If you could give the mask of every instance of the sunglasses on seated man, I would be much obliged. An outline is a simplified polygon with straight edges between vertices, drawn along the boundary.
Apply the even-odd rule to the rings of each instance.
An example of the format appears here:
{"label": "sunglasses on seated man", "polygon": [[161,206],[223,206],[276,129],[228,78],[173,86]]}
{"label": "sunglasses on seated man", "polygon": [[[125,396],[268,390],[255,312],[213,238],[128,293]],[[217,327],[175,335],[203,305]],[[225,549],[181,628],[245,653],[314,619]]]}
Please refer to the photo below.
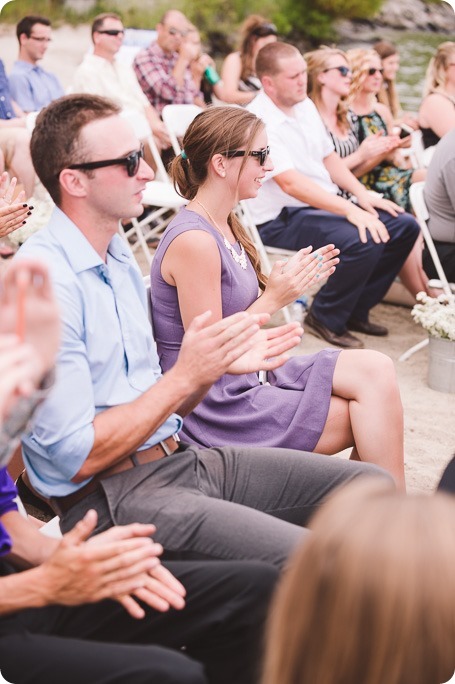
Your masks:
{"label": "sunglasses on seated man", "polygon": [[139,167],[140,161],[144,156],[144,147],[142,144],[140,150],[135,151],[124,157],[108,160],[102,160],[98,161],[74,164],[66,168],[73,170],[93,170],[105,167],[117,165],[125,166],[128,176],[133,177],[137,174]]}
{"label": "sunglasses on seated man", "polygon": [[189,31],[185,30],[183,31],[173,27],[166,27],[169,34],[172,36],[180,35],[183,39],[184,38],[188,35]]}
{"label": "sunglasses on seated man", "polygon": [[254,150],[250,151],[242,150],[228,150],[224,156],[231,158],[236,157],[251,156],[257,158],[261,166],[264,165],[270,153],[270,147],[268,146],[260,150]]}
{"label": "sunglasses on seated man", "polygon": [[101,30],[95,31],[100,34],[105,34],[111,36],[117,36],[120,34],[124,35],[125,32],[124,29],[103,29],[105,30]]}

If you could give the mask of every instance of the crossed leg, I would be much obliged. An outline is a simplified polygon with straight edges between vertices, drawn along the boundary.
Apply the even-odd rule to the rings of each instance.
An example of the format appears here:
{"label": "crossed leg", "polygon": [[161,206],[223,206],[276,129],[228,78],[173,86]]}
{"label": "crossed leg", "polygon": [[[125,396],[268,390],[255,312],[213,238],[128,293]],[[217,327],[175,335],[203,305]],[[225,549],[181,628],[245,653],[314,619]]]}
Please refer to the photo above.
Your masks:
{"label": "crossed leg", "polygon": [[400,395],[393,363],[386,355],[370,350],[354,350],[340,352],[334,373],[332,394],[327,421],[314,452],[332,454],[353,446],[352,459],[371,462],[382,467],[392,474],[400,488],[405,488],[404,468],[403,413]]}

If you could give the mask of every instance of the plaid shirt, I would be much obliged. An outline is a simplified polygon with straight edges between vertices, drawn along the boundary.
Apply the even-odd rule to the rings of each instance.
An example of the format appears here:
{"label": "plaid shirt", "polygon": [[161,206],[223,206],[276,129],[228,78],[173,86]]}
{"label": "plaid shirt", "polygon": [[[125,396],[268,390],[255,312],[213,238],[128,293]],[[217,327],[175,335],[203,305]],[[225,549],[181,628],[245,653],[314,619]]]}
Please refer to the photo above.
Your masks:
{"label": "plaid shirt", "polygon": [[193,81],[189,67],[186,68],[183,86],[178,86],[172,73],[178,58],[178,53],[166,54],[155,41],[147,48],[140,51],[135,58],[133,66],[140,86],[150,102],[160,115],[165,105],[170,104],[193,104],[195,97],[202,96]]}

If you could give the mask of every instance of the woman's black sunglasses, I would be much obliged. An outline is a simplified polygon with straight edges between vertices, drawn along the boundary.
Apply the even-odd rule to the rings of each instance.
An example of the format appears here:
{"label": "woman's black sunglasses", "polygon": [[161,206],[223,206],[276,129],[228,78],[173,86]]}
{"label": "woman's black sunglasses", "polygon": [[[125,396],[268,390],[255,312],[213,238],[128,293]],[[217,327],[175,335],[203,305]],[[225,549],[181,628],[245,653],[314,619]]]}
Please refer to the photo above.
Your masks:
{"label": "woman's black sunglasses", "polygon": [[139,167],[140,161],[144,156],[144,147],[142,144],[140,149],[131,153],[125,157],[115,159],[98,161],[75,164],[68,167],[69,169],[76,170],[91,170],[116,165],[121,165],[125,166],[127,173],[129,177],[134,177],[137,173]]}
{"label": "woman's black sunglasses", "polygon": [[370,67],[367,72],[369,76],[372,76],[376,74],[376,73],[380,73],[382,75],[384,70],[382,68],[378,68]]}
{"label": "woman's black sunglasses", "polygon": [[346,66],[342,65],[338,66],[331,67],[324,69],[322,73],[325,73],[331,70],[337,70],[344,77],[349,76],[347,75],[352,75],[352,71]]}
{"label": "woman's black sunglasses", "polygon": [[242,157],[246,155],[254,157],[258,159],[260,165],[263,166],[265,163],[270,153],[270,147],[268,146],[260,150],[254,150],[250,151],[242,150],[228,150],[225,154],[225,156],[230,158],[237,157]]}

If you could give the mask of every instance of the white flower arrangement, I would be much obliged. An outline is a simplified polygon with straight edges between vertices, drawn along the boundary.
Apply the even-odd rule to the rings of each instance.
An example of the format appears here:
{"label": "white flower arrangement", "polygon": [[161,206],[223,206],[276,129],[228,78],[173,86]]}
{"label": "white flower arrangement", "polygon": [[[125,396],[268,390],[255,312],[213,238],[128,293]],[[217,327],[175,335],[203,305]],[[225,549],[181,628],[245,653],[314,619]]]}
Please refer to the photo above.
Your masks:
{"label": "white flower arrangement", "polygon": [[452,295],[441,294],[436,298],[429,297],[425,292],[419,292],[416,298],[418,303],[414,305],[411,313],[414,320],[422,325],[422,326],[433,337],[455,341],[455,297]]}

